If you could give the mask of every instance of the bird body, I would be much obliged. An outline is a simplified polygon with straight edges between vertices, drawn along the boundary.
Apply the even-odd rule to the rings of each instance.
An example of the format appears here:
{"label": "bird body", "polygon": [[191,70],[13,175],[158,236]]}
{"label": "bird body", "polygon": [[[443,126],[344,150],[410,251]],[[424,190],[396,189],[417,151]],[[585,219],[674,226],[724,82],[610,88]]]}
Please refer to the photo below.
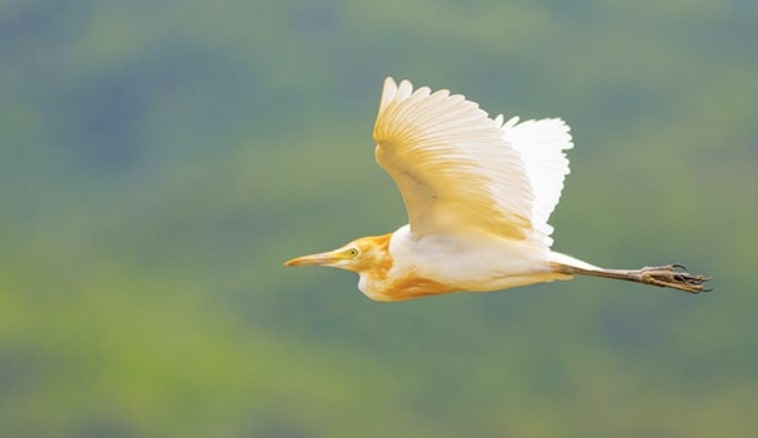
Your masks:
{"label": "bird body", "polygon": [[460,236],[439,234],[415,238],[412,233],[408,224],[392,233],[388,249],[388,255],[394,262],[388,278],[395,279],[422,278],[429,282],[433,281],[439,286],[431,291],[405,289],[397,285],[409,284],[407,279],[395,284],[377,283],[360,279],[359,288],[371,298],[394,300],[418,295],[435,294],[454,290],[485,291],[497,290],[547,280],[546,275],[552,274],[546,259],[546,250],[538,245],[533,245],[524,240],[516,240],[499,237],[478,241],[465,239]]}
{"label": "bird body", "polygon": [[359,290],[375,301],[396,301],[457,291],[492,291],[536,283],[572,279],[576,274],[628,280],[696,293],[704,290],[702,283],[710,279],[677,271],[679,264],[625,271],[604,269],[551,250],[553,229],[547,222],[558,201],[569,166],[564,151],[573,147],[568,125],[559,119],[532,120],[520,123],[516,116],[503,124],[503,116],[491,118],[473,102],[444,90],[433,92],[425,86],[414,91],[409,81],[398,83],[386,78],[374,131],[376,161],[394,180],[400,190],[410,222],[389,234],[357,239],[333,251],[296,258],[286,262],[287,266],[320,265],[352,270],[360,275]]}

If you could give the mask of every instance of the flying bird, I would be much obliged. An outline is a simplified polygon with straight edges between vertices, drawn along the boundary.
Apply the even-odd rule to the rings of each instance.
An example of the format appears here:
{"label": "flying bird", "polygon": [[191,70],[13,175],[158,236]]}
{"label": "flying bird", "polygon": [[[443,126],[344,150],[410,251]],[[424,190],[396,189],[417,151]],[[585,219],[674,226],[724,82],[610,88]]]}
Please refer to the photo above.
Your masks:
{"label": "flying bird", "polygon": [[428,86],[415,89],[407,79],[398,84],[390,77],[384,81],[378,113],[373,132],[376,161],[393,179],[400,191],[407,211],[409,223],[388,234],[359,238],[333,251],[299,257],[286,261],[285,266],[319,265],[355,271],[360,277],[358,287],[368,298],[378,301],[397,301],[461,291],[491,291],[557,280],[568,280],[580,275],[624,280],[674,289],[694,294],[709,290],[703,286],[711,277],[689,274],[681,264],[675,264],[631,270],[605,269],[551,250],[553,229],[547,221],[558,202],[569,163],[564,151],[573,147],[569,126],[561,119],[532,120],[520,122],[517,116],[505,122],[502,115],[492,118],[474,102],[446,90],[432,91]]}

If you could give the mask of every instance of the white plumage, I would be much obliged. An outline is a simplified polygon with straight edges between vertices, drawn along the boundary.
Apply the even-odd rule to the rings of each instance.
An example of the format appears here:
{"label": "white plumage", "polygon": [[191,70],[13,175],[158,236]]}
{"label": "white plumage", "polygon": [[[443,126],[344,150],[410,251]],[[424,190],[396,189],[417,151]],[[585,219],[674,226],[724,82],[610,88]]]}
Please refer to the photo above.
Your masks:
{"label": "white plumage", "polygon": [[[565,175],[568,171],[568,160],[562,151],[573,146],[568,126],[559,119],[533,120],[518,124],[518,118],[512,118],[504,125],[502,116],[493,119],[475,103],[443,90],[432,93],[426,86],[413,91],[411,83],[403,80],[398,87],[390,77],[385,82],[374,132],[377,161],[392,177],[400,189],[409,215],[410,228],[403,227],[394,233],[389,249],[394,261],[389,277],[403,277],[411,274],[438,279],[459,289],[479,291],[492,290],[567,277],[553,272],[550,266],[551,227],[546,222],[559,199]],[[364,281],[359,286],[375,300],[386,285]]]}
{"label": "white plumage", "polygon": [[399,87],[389,77],[385,82],[374,134],[377,143],[376,160],[393,178],[401,190],[408,212],[412,232],[418,236],[433,233],[472,233],[477,231],[511,238],[533,236],[549,247],[552,242],[549,236],[553,229],[546,223],[559,199],[569,162],[562,151],[573,146],[568,126],[560,119],[532,120],[517,125],[518,118],[512,118],[504,125],[502,116],[492,119],[475,103],[467,100],[461,95],[451,95],[446,89],[433,93],[425,86],[414,91],[409,81],[402,81]]}
{"label": "white plumage", "polygon": [[710,278],[677,271],[679,264],[633,270],[604,269],[551,250],[553,228],[547,223],[559,200],[570,164],[564,152],[573,147],[568,125],[560,119],[529,120],[519,124],[516,116],[503,124],[503,116],[492,118],[476,104],[446,90],[432,92],[427,86],[414,90],[409,80],[398,84],[390,77],[384,83],[374,132],[376,161],[394,180],[400,191],[408,214],[409,223],[390,234],[357,239],[334,251],[296,258],[286,262],[288,266],[323,265],[352,270],[360,274],[359,288],[370,298],[380,301],[394,301],[461,290],[488,291],[559,279],[566,280],[578,274],[628,280],[696,293],[705,290],[701,284]]}
{"label": "white plumage", "polygon": [[[534,198],[531,215],[532,223],[536,230],[543,234],[545,244],[551,247],[553,227],[547,223],[549,218],[560,198],[565,177],[570,172],[568,159],[563,151],[573,148],[572,139],[569,126],[561,119],[530,120],[520,123],[518,117],[513,117],[503,126],[504,138],[521,156]],[[499,121],[502,116],[495,120]]]}

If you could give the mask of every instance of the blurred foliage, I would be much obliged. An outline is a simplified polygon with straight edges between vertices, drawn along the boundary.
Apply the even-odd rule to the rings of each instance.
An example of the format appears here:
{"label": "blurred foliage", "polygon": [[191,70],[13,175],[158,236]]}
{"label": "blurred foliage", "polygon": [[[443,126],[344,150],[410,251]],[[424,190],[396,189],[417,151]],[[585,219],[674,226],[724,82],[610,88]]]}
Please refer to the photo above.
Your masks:
{"label": "blurred foliage", "polygon": [[[757,295],[753,287],[758,239],[758,122],[757,3],[743,0],[711,2],[540,1],[223,1],[5,0],[0,7],[0,436],[128,437],[133,436],[747,436],[758,427],[753,410],[758,399]],[[680,261],[716,276],[716,293],[700,296],[589,279],[488,294],[459,294],[396,304],[372,304],[357,291],[354,275],[330,270],[285,270],[280,263],[291,256],[331,248],[357,236],[389,232],[406,221],[397,190],[373,162],[371,132],[381,80],[387,75],[464,93],[490,111],[527,117],[562,116],[572,125],[577,147],[571,153],[573,174],[553,219],[557,249],[614,268]]]}

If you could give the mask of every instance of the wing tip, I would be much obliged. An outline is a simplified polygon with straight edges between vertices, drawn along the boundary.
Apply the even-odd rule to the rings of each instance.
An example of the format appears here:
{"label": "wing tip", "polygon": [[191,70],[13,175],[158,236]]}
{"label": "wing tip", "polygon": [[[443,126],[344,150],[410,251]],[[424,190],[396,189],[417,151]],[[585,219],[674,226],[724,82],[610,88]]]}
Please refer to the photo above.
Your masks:
{"label": "wing tip", "polygon": [[393,101],[402,101],[410,97],[414,92],[412,83],[406,79],[401,80],[399,83],[395,81],[393,77],[387,76],[383,83],[382,92],[380,102],[380,111],[384,109]]}
{"label": "wing tip", "polygon": [[391,76],[387,76],[383,83],[382,91],[380,101],[380,111],[387,107],[387,106],[394,98],[397,93],[398,86],[395,81]]}
{"label": "wing tip", "polygon": [[552,137],[551,142],[560,144],[559,150],[569,150],[574,148],[573,138],[570,125],[563,119],[559,117],[553,118],[531,119],[520,121],[518,117],[513,117],[503,124],[502,128],[506,136],[511,136],[514,129],[523,132],[529,132],[530,136],[534,136],[547,137]]}
{"label": "wing tip", "polygon": [[400,101],[404,100],[408,98],[412,95],[413,91],[413,86],[411,82],[407,79],[403,79],[398,86],[396,96],[396,100]]}

